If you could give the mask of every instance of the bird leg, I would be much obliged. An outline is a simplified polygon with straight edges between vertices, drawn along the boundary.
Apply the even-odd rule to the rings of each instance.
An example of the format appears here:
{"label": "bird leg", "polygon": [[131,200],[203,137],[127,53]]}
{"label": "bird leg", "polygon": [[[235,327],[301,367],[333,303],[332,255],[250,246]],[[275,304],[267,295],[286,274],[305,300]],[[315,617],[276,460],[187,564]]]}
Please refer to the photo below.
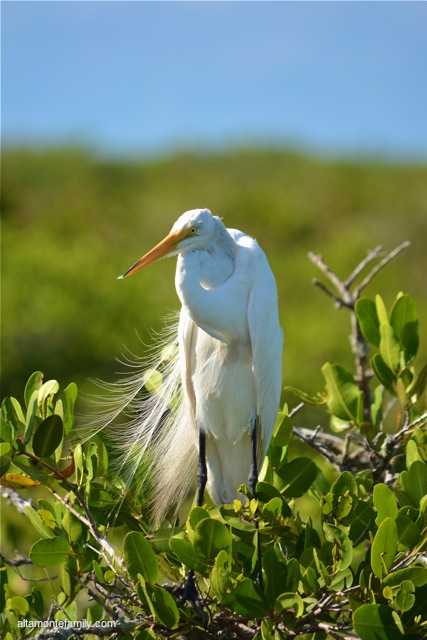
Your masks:
{"label": "bird leg", "polygon": [[[251,463],[250,472],[248,480],[248,487],[254,499],[257,499],[256,491],[256,487],[258,480],[257,453],[257,429],[259,422],[258,415],[252,426],[251,431]],[[256,580],[256,584],[262,586],[263,582],[262,577],[262,561],[259,528],[258,521],[254,520],[254,528],[256,531],[258,547],[257,552],[257,567],[258,571]]]}
{"label": "bird leg", "polygon": [[[207,624],[207,617],[202,607],[195,581],[195,573],[193,569],[189,569],[186,580],[180,591],[181,596],[177,603],[180,606],[189,601],[199,614],[204,624]],[[198,486],[196,506],[200,507],[203,505],[204,491],[206,486],[207,480],[206,449],[206,437],[204,432],[200,427],[199,432],[199,458],[197,478]]]}
{"label": "bird leg", "polygon": [[206,438],[205,433],[200,427],[199,432],[199,458],[197,479],[198,481],[198,488],[196,506],[200,507],[203,505],[204,491],[206,486],[207,480],[206,450]]}

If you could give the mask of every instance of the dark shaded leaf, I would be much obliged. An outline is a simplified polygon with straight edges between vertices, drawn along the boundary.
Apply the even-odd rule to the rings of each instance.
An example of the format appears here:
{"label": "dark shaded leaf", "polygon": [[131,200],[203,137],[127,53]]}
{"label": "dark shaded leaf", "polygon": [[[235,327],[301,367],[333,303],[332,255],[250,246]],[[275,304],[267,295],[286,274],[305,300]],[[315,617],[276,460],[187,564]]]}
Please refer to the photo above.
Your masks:
{"label": "dark shaded leaf", "polygon": [[63,420],[56,414],[49,416],[42,421],[36,431],[33,438],[33,450],[36,456],[41,458],[48,457],[53,454],[60,445],[64,436]]}
{"label": "dark shaded leaf", "polygon": [[355,611],[353,618],[353,625],[356,632],[362,640],[402,640],[402,634],[395,620],[392,609],[386,605],[370,604],[364,604]]}

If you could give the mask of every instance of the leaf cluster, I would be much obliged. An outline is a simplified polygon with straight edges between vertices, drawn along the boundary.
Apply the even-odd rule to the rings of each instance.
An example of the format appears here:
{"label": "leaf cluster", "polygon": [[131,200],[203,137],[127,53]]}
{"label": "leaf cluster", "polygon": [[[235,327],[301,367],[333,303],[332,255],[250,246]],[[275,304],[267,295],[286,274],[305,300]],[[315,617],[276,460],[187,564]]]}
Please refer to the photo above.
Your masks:
{"label": "leaf cluster", "polygon": [[[313,402],[319,412],[328,412],[335,435],[294,425],[298,409],[282,408],[254,496],[242,485],[242,498],[229,505],[193,507],[183,523],[163,521],[159,526],[151,524],[144,496],[127,491],[120,477],[111,468],[111,453],[99,436],[73,445],[76,386],[71,384],[63,390],[55,380],[44,381],[40,371],[32,375],[25,388],[23,404],[11,396],[3,401],[1,411],[1,483],[10,500],[38,537],[25,557],[1,558],[2,635],[6,638],[68,638],[59,623],[75,624],[84,619],[88,628],[73,628],[74,637],[169,638],[236,638],[321,640],[355,638],[366,640],[397,640],[403,636],[420,640],[426,633],[427,569],[425,562],[427,523],[427,448],[425,400],[426,368],[416,368],[419,326],[414,301],[407,295],[399,293],[389,314],[379,295],[374,301],[358,296],[344,300],[351,312],[356,375],[341,365],[328,363],[322,368],[326,387],[314,397],[297,392],[304,402]],[[183,602],[181,586],[189,569],[196,571],[200,607]],[[35,566],[44,572],[48,584],[33,582],[24,593],[15,580]],[[298,437],[327,461],[327,467],[310,456],[309,450],[292,458],[289,445]],[[304,520],[300,515],[299,499],[310,494],[318,510]],[[34,631],[23,622],[55,622],[55,628]],[[34,502],[20,495],[42,489],[48,494]],[[263,585],[256,584],[258,551],[262,557]]]}

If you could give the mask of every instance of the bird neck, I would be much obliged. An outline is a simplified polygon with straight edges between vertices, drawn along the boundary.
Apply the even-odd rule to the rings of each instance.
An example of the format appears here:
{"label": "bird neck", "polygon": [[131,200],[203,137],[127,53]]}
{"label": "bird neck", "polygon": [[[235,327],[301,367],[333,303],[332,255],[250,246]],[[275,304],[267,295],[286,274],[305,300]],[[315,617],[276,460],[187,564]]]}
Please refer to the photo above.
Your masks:
{"label": "bird neck", "polygon": [[233,274],[235,266],[236,243],[218,218],[214,233],[202,249],[193,250],[183,254],[178,258],[177,273],[177,278],[181,284],[181,288],[185,288],[191,285],[191,288],[198,285],[206,289],[214,289],[220,286]]}

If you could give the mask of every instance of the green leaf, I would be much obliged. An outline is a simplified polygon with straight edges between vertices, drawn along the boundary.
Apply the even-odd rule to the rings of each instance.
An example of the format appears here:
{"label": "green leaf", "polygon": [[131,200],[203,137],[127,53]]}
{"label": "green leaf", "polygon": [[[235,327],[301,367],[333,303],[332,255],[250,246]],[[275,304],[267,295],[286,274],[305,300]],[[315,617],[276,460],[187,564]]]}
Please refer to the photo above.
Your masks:
{"label": "green leaf", "polygon": [[207,559],[211,559],[216,556],[221,549],[225,549],[229,546],[231,539],[229,530],[226,525],[219,521],[209,518],[205,518],[196,524],[193,541],[193,546],[194,550],[202,555],[203,554]]}
{"label": "green leaf", "polygon": [[2,442],[0,445],[0,476],[4,475],[7,471],[10,465],[11,459],[12,447],[9,442]]}
{"label": "green leaf", "polygon": [[265,552],[262,559],[262,562],[266,578],[266,583],[265,592],[271,607],[273,606],[278,596],[282,593],[287,581],[287,567],[280,550],[276,547],[272,547]]}
{"label": "green leaf", "polygon": [[215,561],[215,565],[210,574],[210,584],[214,594],[220,602],[224,598],[228,591],[230,576],[230,572],[227,568],[230,560],[228,553],[223,549],[218,555]]}
{"label": "green leaf", "polygon": [[362,333],[367,340],[376,347],[379,347],[380,341],[379,321],[376,306],[374,302],[366,298],[360,298],[355,305],[355,310]]}
{"label": "green leaf", "polygon": [[[36,424],[36,419],[38,404],[38,390],[35,390],[32,395],[28,401],[27,407],[26,422],[25,421],[26,426],[24,436],[24,443],[26,444],[29,442],[33,432],[34,424]],[[40,420],[40,418],[37,419]]]}
{"label": "green leaf", "polygon": [[393,386],[396,380],[396,376],[394,374],[387,365],[384,360],[380,354],[375,354],[371,360],[372,364],[375,374],[380,381],[386,388],[394,393],[394,388]]}
{"label": "green leaf", "polygon": [[396,522],[393,518],[387,517],[382,522],[374,538],[371,549],[371,566],[374,573],[379,579],[383,579],[387,575],[393,564],[397,549],[398,538]]}
{"label": "green leaf", "polygon": [[400,587],[396,594],[395,599],[396,605],[399,610],[403,612],[408,611],[412,608],[415,603],[415,585],[410,581],[406,581],[408,580],[402,582]]}
{"label": "green leaf", "polygon": [[416,395],[419,399],[423,394],[427,384],[427,363],[419,373],[417,377],[415,377],[408,391],[411,396]]}
{"label": "green leaf", "polygon": [[392,327],[389,323],[382,322],[380,325],[380,354],[388,368],[394,373],[398,373],[400,366],[400,346]]}
{"label": "green leaf", "polygon": [[290,462],[285,464],[274,473],[274,484],[285,496],[294,498],[302,496],[309,488],[316,478],[318,470],[316,464],[311,460],[305,457],[296,458]]}
{"label": "green leaf", "polygon": [[146,582],[153,583],[157,582],[158,570],[156,556],[150,543],[145,538],[143,534],[134,531],[127,534],[124,540],[124,558],[127,570],[133,579],[137,580],[138,574],[141,574]]}
{"label": "green leaf", "polygon": [[418,321],[416,308],[414,302],[410,296],[405,294],[401,294],[396,301],[391,312],[390,319],[390,323],[404,351],[406,364],[410,364],[414,359],[417,353],[419,344],[418,329]]}
{"label": "green leaf", "polygon": [[414,439],[410,439],[407,443],[406,448],[406,468],[409,469],[412,463],[416,461],[423,461],[420,455],[416,441]]}
{"label": "green leaf", "polygon": [[402,569],[393,572],[384,578],[383,584],[387,586],[394,587],[401,585],[404,581],[409,580],[417,587],[421,587],[427,584],[427,567],[421,566],[414,566]]}
{"label": "green leaf", "polygon": [[45,526],[42,519],[39,514],[35,509],[30,506],[26,506],[24,509],[25,515],[27,516],[37,533],[45,538],[51,538],[55,535],[52,530]]}
{"label": "green leaf", "polygon": [[25,387],[24,396],[25,404],[28,409],[32,396],[34,392],[38,392],[42,385],[43,381],[43,373],[39,371],[35,371],[29,378]]}
{"label": "green leaf", "polygon": [[151,612],[160,624],[169,629],[173,629],[177,627],[179,620],[179,612],[175,601],[172,595],[162,587],[152,586],[148,584],[143,584],[143,588],[145,592]]}
{"label": "green leaf", "polygon": [[343,366],[336,364],[332,365],[327,363],[321,368],[326,381],[328,390],[328,396],[327,405],[330,412],[343,420],[348,420],[358,423],[359,419],[358,412],[359,401],[361,392],[352,375]]}
{"label": "green leaf", "polygon": [[71,551],[71,549],[66,539],[55,535],[54,537],[42,539],[33,544],[30,551],[30,558],[33,563],[46,568],[57,567],[63,562]]}
{"label": "green leaf", "polygon": [[398,532],[398,540],[399,544],[404,546],[408,549],[415,547],[419,540],[420,536],[420,530],[418,526],[407,516],[403,515],[399,515],[396,519],[396,523]]}
{"label": "green leaf", "polygon": [[199,572],[204,573],[207,568],[207,562],[204,556],[195,551],[192,544],[179,535],[178,535],[171,538],[169,544],[172,551],[184,565]]}
{"label": "green leaf", "polygon": [[226,596],[223,601],[224,606],[241,615],[251,618],[262,618],[267,614],[269,607],[268,602],[263,592],[254,584],[252,580],[248,578],[244,578],[231,593]]}
{"label": "green leaf", "polygon": [[355,611],[353,618],[353,625],[356,632],[362,640],[402,640],[402,634],[395,620],[394,613],[391,608],[385,605],[371,604],[364,604]]}
{"label": "green leaf", "polygon": [[317,406],[323,405],[326,403],[326,399],[324,395],[320,393],[317,393],[316,396],[311,395],[300,389],[288,385],[284,387],[284,391],[289,392],[296,396],[297,398],[301,400],[306,404]]}
{"label": "green leaf", "polygon": [[279,613],[284,610],[293,609],[296,617],[301,617],[304,612],[304,604],[302,598],[296,593],[289,592],[285,592],[280,595],[277,599],[275,606],[275,611]]}
{"label": "green leaf", "polygon": [[353,545],[351,540],[342,528],[325,523],[324,526],[325,537],[327,541],[332,542],[334,546],[332,553],[335,567],[341,571],[343,571],[349,567],[353,558]]}
{"label": "green leaf", "polygon": [[53,414],[44,419],[40,424],[35,433],[33,439],[33,448],[35,455],[41,458],[50,457],[60,445],[63,438],[64,432],[62,419],[57,415]]}
{"label": "green leaf", "polygon": [[388,321],[388,316],[386,308],[383,300],[380,295],[376,295],[375,301],[377,314],[380,325],[382,323],[387,323]]}
{"label": "green leaf", "polygon": [[415,506],[418,506],[421,500],[427,493],[427,466],[424,462],[416,460],[412,463],[408,471],[407,482],[407,491]]}
{"label": "green leaf", "polygon": [[288,415],[279,412],[278,418],[273,437],[272,442],[273,446],[282,447],[288,446],[292,436],[293,428],[292,422]]}
{"label": "green leaf", "polygon": [[300,564],[296,558],[291,558],[287,563],[287,582],[286,586],[287,590],[293,592],[297,591],[298,586],[300,578]]}
{"label": "green leaf", "polygon": [[29,603],[24,597],[20,596],[14,596],[6,601],[6,607],[9,611],[13,611],[16,615],[22,617],[28,614],[29,610]]}
{"label": "green leaf", "polygon": [[83,542],[83,530],[82,523],[73,515],[67,510],[66,510],[61,523],[63,528],[66,532],[70,541],[76,543]]}
{"label": "green leaf", "polygon": [[47,407],[52,403],[54,397],[59,389],[59,383],[55,380],[49,380],[40,387],[38,395],[38,405],[40,409],[43,418],[46,414]]}
{"label": "green leaf", "polygon": [[64,431],[65,435],[68,435],[72,428],[74,421],[74,407],[77,396],[78,391],[76,383],[70,383],[65,390],[61,392],[58,396],[58,401],[62,401],[63,409],[63,413]]}
{"label": "green leaf", "polygon": [[395,496],[389,487],[382,483],[380,483],[374,486],[373,495],[373,502],[378,514],[375,520],[378,527],[387,517],[395,519],[397,517],[398,509]]}

